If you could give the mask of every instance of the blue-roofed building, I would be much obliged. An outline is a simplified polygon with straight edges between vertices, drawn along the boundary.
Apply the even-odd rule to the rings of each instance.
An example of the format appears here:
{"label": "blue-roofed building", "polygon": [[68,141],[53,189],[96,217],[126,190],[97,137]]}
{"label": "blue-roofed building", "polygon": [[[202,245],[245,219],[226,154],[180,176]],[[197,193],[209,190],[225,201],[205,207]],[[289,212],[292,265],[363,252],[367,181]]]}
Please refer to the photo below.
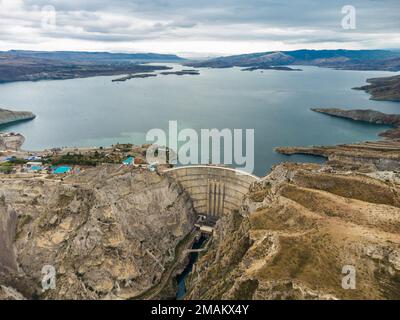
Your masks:
{"label": "blue-roofed building", "polygon": [[41,161],[42,159],[42,157],[36,156],[30,156],[26,158],[26,160],[31,161]]}
{"label": "blue-roofed building", "polygon": [[69,173],[72,169],[71,167],[67,166],[60,166],[62,167],[58,167],[53,170],[53,173],[56,174],[64,174]]}
{"label": "blue-roofed building", "polygon": [[123,164],[126,165],[133,165],[134,163],[135,158],[133,157],[128,157],[127,159],[123,161]]}

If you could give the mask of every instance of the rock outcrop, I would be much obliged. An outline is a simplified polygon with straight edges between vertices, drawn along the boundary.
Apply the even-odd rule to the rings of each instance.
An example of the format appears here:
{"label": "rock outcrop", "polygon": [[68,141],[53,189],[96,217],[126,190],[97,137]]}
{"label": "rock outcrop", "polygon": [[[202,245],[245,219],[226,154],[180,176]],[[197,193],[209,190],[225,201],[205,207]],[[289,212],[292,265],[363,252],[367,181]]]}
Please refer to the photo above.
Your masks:
{"label": "rock outcrop", "polygon": [[[400,299],[400,285],[398,281],[400,271],[400,186],[396,184],[365,176],[332,172],[329,167],[311,164],[282,164],[274,168],[270,175],[253,185],[244,204],[246,209],[228,216],[219,221],[213,242],[206,253],[200,258],[190,279],[187,299]],[[341,272],[346,265],[355,269],[355,290],[342,288],[342,280],[347,275]]]}
{"label": "rock outcrop", "polygon": [[366,79],[369,85],[353,88],[356,90],[363,90],[370,94],[371,94],[371,100],[399,101],[400,101],[400,75],[395,76],[379,78]]}
{"label": "rock outcrop", "polygon": [[23,135],[16,133],[0,133],[0,151],[7,150],[11,150],[16,151],[20,150],[20,149],[25,141],[25,137]]}
{"label": "rock outcrop", "polygon": [[[0,178],[0,268],[0,285],[19,292],[26,298],[55,299],[108,299],[131,298],[144,293],[159,282],[163,274],[174,261],[176,245],[192,230],[196,218],[193,212],[190,199],[177,183],[170,179],[154,173],[109,165],[104,165],[60,180],[46,179]],[[41,282],[43,277],[42,268],[47,265],[54,266],[56,273],[56,289],[42,292]]]}
{"label": "rock outcrop", "polygon": [[10,123],[34,119],[36,117],[33,113],[24,111],[12,111],[0,108],[0,125],[10,124]]}
{"label": "rock outcrop", "polygon": [[0,285],[0,300],[26,300],[25,297],[14,289]]}

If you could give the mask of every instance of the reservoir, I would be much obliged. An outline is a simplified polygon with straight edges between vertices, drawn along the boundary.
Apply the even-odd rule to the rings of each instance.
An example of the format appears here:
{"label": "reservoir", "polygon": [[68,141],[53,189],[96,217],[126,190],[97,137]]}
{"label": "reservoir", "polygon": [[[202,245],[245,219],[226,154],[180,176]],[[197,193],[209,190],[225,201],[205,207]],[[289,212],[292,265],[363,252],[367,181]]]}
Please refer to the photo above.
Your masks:
{"label": "reservoir", "polygon": [[[31,111],[37,115],[36,120],[16,124],[6,127],[0,127],[0,131],[16,131],[27,137],[23,149],[34,150],[56,147],[108,146],[119,142],[139,144],[145,143],[146,133],[151,129],[158,128],[167,130],[169,121],[177,121],[179,128],[207,129],[255,129],[255,175],[264,176],[273,165],[283,161],[308,161],[321,162],[321,159],[301,155],[288,157],[274,153],[273,148],[280,146],[295,146],[328,145],[378,139],[377,134],[389,127],[361,123],[327,116],[309,111],[314,107],[334,107],[348,109],[374,109],[388,113],[400,113],[400,103],[371,101],[365,92],[350,89],[354,87],[364,85],[367,78],[395,75],[397,73],[364,71],[343,71],[321,68],[300,66],[303,72],[294,72],[270,70],[249,72],[237,68],[227,69],[200,69],[200,75],[160,75],[156,77],[129,80],[124,82],[111,82],[120,76],[53,81],[21,82],[0,85],[0,107],[17,111],[22,110]],[[177,71],[187,67],[172,65]]]}

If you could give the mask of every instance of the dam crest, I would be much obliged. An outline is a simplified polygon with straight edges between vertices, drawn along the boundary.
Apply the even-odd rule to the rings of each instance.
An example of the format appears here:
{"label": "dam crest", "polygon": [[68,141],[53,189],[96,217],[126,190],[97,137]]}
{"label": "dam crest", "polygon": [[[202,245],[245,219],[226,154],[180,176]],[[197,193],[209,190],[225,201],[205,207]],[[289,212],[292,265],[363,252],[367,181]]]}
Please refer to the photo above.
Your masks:
{"label": "dam crest", "polygon": [[235,210],[239,209],[242,203],[243,198],[248,192],[251,184],[260,180],[260,178],[251,174],[235,169],[225,167],[206,165],[192,166],[178,167],[171,169],[165,170],[164,174],[171,177],[179,182],[191,198],[195,210],[197,214],[206,216],[212,219],[216,220],[223,215],[228,214]]}

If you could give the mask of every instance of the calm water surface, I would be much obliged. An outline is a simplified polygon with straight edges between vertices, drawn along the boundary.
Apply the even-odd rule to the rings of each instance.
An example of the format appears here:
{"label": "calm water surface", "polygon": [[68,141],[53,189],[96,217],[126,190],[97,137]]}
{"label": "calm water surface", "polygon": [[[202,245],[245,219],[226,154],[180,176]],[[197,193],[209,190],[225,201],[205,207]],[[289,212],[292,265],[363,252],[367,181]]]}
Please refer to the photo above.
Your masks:
{"label": "calm water surface", "polygon": [[329,107],[373,109],[391,113],[400,113],[400,103],[369,101],[369,95],[361,91],[350,90],[354,87],[364,85],[366,78],[395,75],[387,72],[341,71],[302,66],[303,72],[266,71],[244,72],[239,69],[200,69],[201,76],[159,76],[155,78],[137,79],[115,83],[110,81],[117,77],[101,77],[56,81],[23,82],[0,85],[0,107],[16,110],[26,110],[34,112],[37,116],[35,120],[0,128],[20,132],[27,138],[24,149],[35,150],[52,147],[73,146],[106,146],[118,142],[144,143],[146,131],[155,128],[167,129],[169,120],[177,120],[180,128],[255,129],[255,174],[264,175],[273,164],[284,161],[309,161],[309,157],[303,156],[286,157],[273,152],[273,148],[279,146],[299,146],[336,144],[379,139],[376,134],[388,127],[365,124],[326,116],[309,111],[310,107]]}

